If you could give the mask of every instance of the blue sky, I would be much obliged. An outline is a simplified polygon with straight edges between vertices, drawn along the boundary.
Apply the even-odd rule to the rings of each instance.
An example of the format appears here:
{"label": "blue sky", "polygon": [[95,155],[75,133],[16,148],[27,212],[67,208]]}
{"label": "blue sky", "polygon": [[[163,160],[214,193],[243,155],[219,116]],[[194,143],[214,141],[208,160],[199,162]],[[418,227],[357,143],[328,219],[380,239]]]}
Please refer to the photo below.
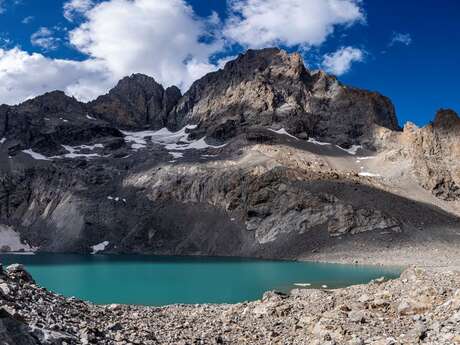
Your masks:
{"label": "blue sky", "polygon": [[[249,47],[256,48],[275,45],[290,51],[301,51],[307,65],[312,69],[324,68],[335,74],[346,84],[377,91],[390,97],[395,105],[400,123],[411,121],[422,126],[432,119],[436,110],[442,107],[460,111],[460,94],[458,84],[460,77],[460,2],[453,0],[386,1],[380,0],[187,0],[186,4],[181,0],[107,0],[103,1],[81,0],[64,1],[60,0],[0,0],[0,103],[13,104],[48,90],[59,88],[83,100],[89,99],[111,87],[123,75],[138,72],[150,74],[165,85],[177,84],[184,90],[198,77],[221,66],[225,59],[236,55]],[[262,11],[264,16],[257,16]]]}

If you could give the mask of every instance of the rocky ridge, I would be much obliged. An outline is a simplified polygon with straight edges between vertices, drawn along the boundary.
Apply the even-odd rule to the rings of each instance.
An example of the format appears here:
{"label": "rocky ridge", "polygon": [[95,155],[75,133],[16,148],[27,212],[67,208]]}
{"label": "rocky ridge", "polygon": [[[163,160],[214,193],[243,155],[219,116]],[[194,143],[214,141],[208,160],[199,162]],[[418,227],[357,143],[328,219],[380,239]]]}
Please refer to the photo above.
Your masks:
{"label": "rocky ridge", "polygon": [[401,345],[416,344],[449,345],[460,344],[460,272],[437,272],[414,268],[407,269],[398,279],[387,281],[377,279],[368,284],[333,290],[323,289],[295,289],[288,295],[275,292],[266,292],[261,300],[230,305],[174,305],[163,307],[149,307],[111,304],[99,306],[73,298],[66,298],[39,287],[21,265],[8,266],[0,275],[0,342],[18,345],[47,344],[235,344],[298,344]]}
{"label": "rocky ridge", "polygon": [[[440,111],[432,124],[420,129],[408,124],[402,132],[398,127],[394,108],[387,98],[376,93],[345,86],[332,76],[307,70],[298,54],[289,54],[277,49],[264,49],[243,54],[220,70],[199,79],[182,97],[175,87],[165,89],[149,77],[137,74],[123,79],[107,94],[85,105],[57,90],[13,107],[0,106],[0,239],[17,234],[12,244],[24,243],[26,250],[90,252],[102,242],[106,253],[122,253],[228,255],[286,258],[304,258],[340,243],[374,243],[385,249],[402,243],[410,247],[435,239],[455,246],[459,240],[460,213],[458,163],[459,147],[458,114],[448,110]],[[8,244],[1,243],[0,249],[8,250]]]}

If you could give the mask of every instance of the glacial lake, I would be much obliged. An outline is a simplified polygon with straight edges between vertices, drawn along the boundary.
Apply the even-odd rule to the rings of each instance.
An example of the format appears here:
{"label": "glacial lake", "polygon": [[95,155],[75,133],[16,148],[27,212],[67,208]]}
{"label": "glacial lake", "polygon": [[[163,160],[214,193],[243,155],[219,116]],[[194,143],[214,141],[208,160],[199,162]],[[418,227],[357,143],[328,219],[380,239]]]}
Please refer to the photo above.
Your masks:
{"label": "glacial lake", "polygon": [[35,255],[0,254],[0,262],[5,266],[12,263],[23,263],[39,285],[66,296],[73,296],[99,304],[120,303],[158,306],[179,303],[193,304],[198,303],[233,303],[259,299],[268,290],[288,291],[302,286],[335,288],[364,283],[383,276],[389,279],[399,277],[401,268],[388,267],[316,263],[205,257],[170,257],[127,255],[95,255],[49,254],[40,253]]}

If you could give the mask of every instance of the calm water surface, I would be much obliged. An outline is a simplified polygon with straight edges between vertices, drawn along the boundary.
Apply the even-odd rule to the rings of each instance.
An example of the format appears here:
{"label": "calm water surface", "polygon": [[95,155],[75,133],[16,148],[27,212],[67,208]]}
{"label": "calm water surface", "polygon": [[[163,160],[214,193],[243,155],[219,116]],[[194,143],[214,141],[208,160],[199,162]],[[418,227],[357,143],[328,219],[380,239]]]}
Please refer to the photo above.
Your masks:
{"label": "calm water surface", "polygon": [[6,254],[0,256],[0,262],[4,264],[23,263],[39,284],[55,292],[68,296],[73,296],[100,304],[113,303],[155,305],[163,305],[177,303],[233,303],[260,298],[265,291],[274,289],[286,292],[295,287],[295,283],[310,284],[312,288],[326,285],[330,288],[334,288],[364,283],[379,277],[396,278],[401,272],[401,268],[369,266],[343,265],[303,262],[293,262],[201,257],[164,257],[131,255],[121,256],[96,255],[52,254],[20,255]]}

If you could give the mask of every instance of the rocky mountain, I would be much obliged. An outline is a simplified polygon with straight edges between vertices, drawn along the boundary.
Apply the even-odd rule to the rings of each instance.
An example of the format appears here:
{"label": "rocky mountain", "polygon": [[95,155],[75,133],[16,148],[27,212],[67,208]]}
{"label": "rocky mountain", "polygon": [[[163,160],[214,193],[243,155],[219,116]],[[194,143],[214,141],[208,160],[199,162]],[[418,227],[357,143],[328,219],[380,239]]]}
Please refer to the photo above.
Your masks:
{"label": "rocky mountain", "polygon": [[271,48],[256,51],[252,50],[225,65],[224,69],[207,75],[194,83],[179,101],[173,113],[178,124],[198,123],[200,127],[204,127],[210,135],[222,138],[227,138],[243,128],[250,126],[275,126],[285,128],[288,132],[301,138],[316,137],[345,146],[349,146],[359,142],[359,138],[376,124],[394,130],[398,129],[394,107],[389,99],[378,94],[341,85],[336,78],[327,75],[321,71],[314,73],[307,70],[299,54],[289,54],[278,49]]}
{"label": "rocky mountain", "polygon": [[111,123],[112,125],[127,128],[141,128],[145,127],[158,129],[163,127],[170,122],[168,118],[169,113],[181,97],[181,92],[177,87],[173,86],[165,89],[152,78],[141,74],[135,74],[121,80],[107,95],[101,96],[96,100],[90,103],[89,107],[92,113],[97,117]]}
{"label": "rocky mountain", "polygon": [[451,110],[441,110],[431,124],[421,129],[409,124],[400,130],[391,100],[379,94],[342,85],[335,77],[306,69],[300,56],[275,49],[252,50],[227,63],[225,67],[196,81],[183,96],[176,87],[164,88],[152,78],[137,74],[122,79],[108,94],[88,103],[82,103],[57,90],[15,106],[0,105],[0,248],[4,250],[27,250],[87,252],[224,255],[294,258],[318,255],[337,246],[386,249],[402,245],[412,248],[428,242],[458,245],[460,221],[459,172],[459,116]]}

